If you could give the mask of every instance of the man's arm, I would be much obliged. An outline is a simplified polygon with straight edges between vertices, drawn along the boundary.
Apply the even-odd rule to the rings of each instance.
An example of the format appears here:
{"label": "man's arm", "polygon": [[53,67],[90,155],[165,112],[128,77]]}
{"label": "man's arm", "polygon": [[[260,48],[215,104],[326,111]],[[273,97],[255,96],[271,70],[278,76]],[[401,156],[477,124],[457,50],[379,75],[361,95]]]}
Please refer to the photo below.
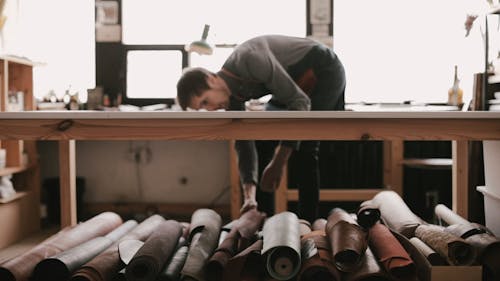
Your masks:
{"label": "man's arm", "polygon": [[279,145],[276,149],[273,158],[264,170],[260,182],[262,191],[271,192],[275,191],[279,186],[283,173],[289,158],[293,150],[291,146]]}

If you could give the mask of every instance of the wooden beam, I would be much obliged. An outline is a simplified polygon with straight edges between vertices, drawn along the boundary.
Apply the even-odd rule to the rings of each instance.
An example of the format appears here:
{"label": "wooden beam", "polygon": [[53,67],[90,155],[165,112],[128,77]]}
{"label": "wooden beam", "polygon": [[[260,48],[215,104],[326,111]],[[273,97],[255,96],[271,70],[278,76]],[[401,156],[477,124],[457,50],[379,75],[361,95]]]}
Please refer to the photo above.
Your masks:
{"label": "wooden beam", "polygon": [[[377,193],[387,189],[321,189],[320,192],[320,201],[363,201],[372,199]],[[298,201],[298,189],[289,189],[287,192],[287,197],[289,201]]]}
{"label": "wooden beam", "polygon": [[76,202],[76,175],[75,152],[75,140],[61,140],[59,143],[59,163],[60,185],[60,196],[61,224],[61,228],[76,225],[77,221]]}
{"label": "wooden beam", "polygon": [[234,140],[229,142],[229,149],[230,185],[231,186],[230,193],[230,202],[231,209],[230,211],[232,219],[237,219],[240,215],[240,209],[242,205],[242,198],[240,180],[239,176],[238,161],[235,149],[235,144]]}

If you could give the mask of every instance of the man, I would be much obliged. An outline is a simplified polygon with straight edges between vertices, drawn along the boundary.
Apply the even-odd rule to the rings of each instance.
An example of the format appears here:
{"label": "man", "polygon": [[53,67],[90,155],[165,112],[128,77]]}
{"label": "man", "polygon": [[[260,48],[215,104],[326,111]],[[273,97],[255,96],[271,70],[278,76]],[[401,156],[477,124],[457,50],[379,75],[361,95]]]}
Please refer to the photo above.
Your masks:
{"label": "man", "polygon": [[[228,58],[220,71],[214,73],[202,68],[193,68],[184,72],[177,85],[177,97],[179,105],[185,110],[186,108],[212,110],[245,110],[245,102],[269,94],[273,95],[268,106],[284,110],[344,110],[345,73],[343,66],[334,52],[325,46],[311,39],[276,35],[266,35],[251,39],[238,46]],[[318,163],[319,141],[281,141],[274,151],[270,161],[262,172],[260,183],[261,190],[271,192],[278,187],[285,166],[292,152],[295,151],[300,172],[298,176],[299,202],[299,216],[312,222],[317,218],[317,208],[319,200],[319,172]],[[236,141],[239,163],[239,167],[244,197],[242,212],[257,206],[256,195],[256,188],[258,184],[258,163],[259,159],[254,141]]]}

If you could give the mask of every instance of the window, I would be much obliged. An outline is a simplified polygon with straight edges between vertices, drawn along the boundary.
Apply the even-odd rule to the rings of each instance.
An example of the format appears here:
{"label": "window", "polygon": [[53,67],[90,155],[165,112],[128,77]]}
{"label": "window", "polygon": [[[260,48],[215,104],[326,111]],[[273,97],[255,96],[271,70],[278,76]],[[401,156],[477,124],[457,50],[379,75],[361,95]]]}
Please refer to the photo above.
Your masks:
{"label": "window", "polygon": [[473,73],[484,70],[482,44],[479,29],[474,30],[469,37],[465,37],[464,23],[467,13],[474,13],[480,5],[476,1],[460,0],[448,0],[434,1],[430,0],[414,1],[388,0],[367,1],[335,0],[334,17],[334,48],[345,65],[347,81],[346,102],[364,101],[369,102],[401,102],[407,100],[427,102],[447,102],[447,90],[452,86],[454,65],[458,65],[459,75],[461,81],[460,86],[464,91],[464,101],[471,98]]}
{"label": "window", "polygon": [[[184,66],[201,66],[213,71],[218,71],[232,50],[233,46],[257,35],[276,33],[302,37],[306,35],[306,0],[255,0],[251,1],[229,0],[182,0],[176,1],[154,0],[122,0],[122,9],[123,41],[126,51],[126,65],[127,69],[125,90],[126,94],[125,101],[138,105],[137,99],[147,100],[151,103],[158,102],[160,97],[174,99],[176,95],[175,86]],[[201,38],[203,29],[205,24],[210,24],[210,29],[207,41],[215,46],[213,55],[207,56],[194,53],[189,54],[183,51],[184,45]],[[140,86],[146,82],[147,86]],[[157,79],[163,79],[153,83]],[[152,73],[153,69],[158,72]]]}

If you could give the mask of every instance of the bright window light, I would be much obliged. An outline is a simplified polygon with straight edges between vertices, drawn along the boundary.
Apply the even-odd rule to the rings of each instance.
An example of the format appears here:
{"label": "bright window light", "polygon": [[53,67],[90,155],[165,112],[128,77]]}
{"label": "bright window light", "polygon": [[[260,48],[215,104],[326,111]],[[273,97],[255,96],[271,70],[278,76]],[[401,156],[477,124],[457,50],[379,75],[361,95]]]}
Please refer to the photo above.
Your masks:
{"label": "bright window light", "polygon": [[408,100],[427,102],[447,102],[447,90],[452,86],[454,65],[458,65],[459,75],[461,81],[460,86],[464,91],[464,101],[471,98],[473,73],[484,71],[482,40],[477,25],[469,37],[465,37],[464,23],[467,15],[478,5],[477,1],[463,0],[442,0],[438,1],[428,0],[417,1],[397,0],[359,1],[343,0],[335,0],[334,12],[334,48],[345,65],[347,81],[346,102],[364,101],[369,102],[400,102]]}
{"label": "bright window light", "polygon": [[168,50],[162,51],[148,50],[150,51],[128,51],[127,56],[127,94],[128,98],[159,98],[163,99],[168,98],[175,98],[176,94],[176,84],[178,79],[182,73],[182,53],[179,51],[172,51]]}

